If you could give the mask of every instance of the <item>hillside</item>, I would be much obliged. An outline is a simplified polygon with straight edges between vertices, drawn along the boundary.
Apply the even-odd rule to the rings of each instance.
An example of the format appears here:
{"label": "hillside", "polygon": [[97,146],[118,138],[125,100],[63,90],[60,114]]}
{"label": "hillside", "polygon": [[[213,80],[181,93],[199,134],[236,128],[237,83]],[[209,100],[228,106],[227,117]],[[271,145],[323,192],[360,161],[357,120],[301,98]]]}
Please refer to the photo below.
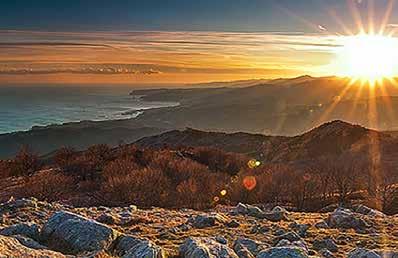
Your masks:
{"label": "hillside", "polygon": [[179,130],[189,127],[204,131],[229,132],[227,133],[241,132],[270,135],[292,136],[299,135],[326,122],[334,120],[342,120],[383,131],[395,131],[398,127],[397,111],[398,103],[398,90],[391,82],[385,81],[383,87],[374,87],[370,92],[367,86],[363,87],[358,83],[350,84],[349,78],[327,77],[316,78],[307,76],[302,76],[297,78],[238,82],[211,84],[214,88],[198,85],[189,85],[190,88],[178,89],[156,89],[134,90],[130,94],[147,101],[171,101],[180,103],[179,106],[146,110],[138,118],[110,121],[88,121],[40,127],[36,127],[32,130],[0,135],[0,157],[5,158],[14,156],[21,145],[29,145],[41,154],[46,154],[64,146],[71,147],[82,150],[93,144],[105,143],[116,147],[120,142],[131,143],[141,138],[172,130]]}
{"label": "hillside", "polygon": [[[188,129],[181,131],[176,130],[138,140],[135,144],[143,147],[160,148],[164,146],[171,147],[196,147],[200,146],[215,147],[228,151],[250,155],[267,162],[280,162],[304,160],[308,160],[323,156],[332,155],[338,155],[361,151],[366,153],[371,147],[372,143],[371,139],[377,138],[379,146],[383,146],[380,151],[386,150],[398,143],[396,139],[384,133],[370,130],[358,125],[353,125],[349,123],[338,120],[334,121],[328,122],[305,133],[294,137],[283,136],[267,136],[259,134],[237,133],[232,133],[206,132],[192,129]],[[385,155],[395,154],[384,152]]]}

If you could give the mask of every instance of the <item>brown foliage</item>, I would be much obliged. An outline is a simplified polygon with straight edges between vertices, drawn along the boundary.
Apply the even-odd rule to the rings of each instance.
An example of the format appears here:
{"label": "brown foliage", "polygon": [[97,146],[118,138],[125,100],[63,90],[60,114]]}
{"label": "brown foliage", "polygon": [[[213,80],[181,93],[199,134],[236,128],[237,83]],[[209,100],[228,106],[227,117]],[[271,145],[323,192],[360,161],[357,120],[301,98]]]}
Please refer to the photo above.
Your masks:
{"label": "brown foliage", "polygon": [[27,176],[31,175],[40,169],[41,166],[40,161],[38,155],[32,152],[28,147],[24,146],[19,150],[19,151],[11,164],[12,164],[11,169],[11,175],[14,176]]}
{"label": "brown foliage", "polygon": [[34,176],[27,178],[24,188],[21,191],[21,195],[25,197],[35,197],[41,200],[54,201],[61,200],[65,198],[73,189],[73,182],[72,178],[66,176],[60,173],[53,171],[44,171]]}

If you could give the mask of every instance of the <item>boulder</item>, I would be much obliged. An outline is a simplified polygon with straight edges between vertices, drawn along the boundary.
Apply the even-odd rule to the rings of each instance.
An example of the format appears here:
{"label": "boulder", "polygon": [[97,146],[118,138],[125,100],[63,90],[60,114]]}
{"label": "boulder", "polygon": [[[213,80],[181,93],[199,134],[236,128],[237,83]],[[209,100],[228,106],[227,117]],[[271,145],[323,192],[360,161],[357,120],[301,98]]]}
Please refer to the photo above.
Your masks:
{"label": "boulder", "polygon": [[278,222],[284,220],[284,221],[288,221],[289,220],[288,216],[288,212],[283,208],[279,206],[275,206],[271,211],[272,212],[267,212],[263,213],[262,217],[273,222]]}
{"label": "boulder", "polygon": [[238,203],[236,207],[235,208],[235,213],[245,215],[248,213],[248,205],[242,204],[243,203]]}
{"label": "boulder", "polygon": [[36,241],[28,237],[20,235],[13,235],[13,238],[17,239],[21,244],[29,248],[34,249],[48,249],[47,247],[42,245]]}
{"label": "boulder", "polygon": [[324,229],[328,229],[329,227],[329,225],[325,222],[327,221],[322,220],[318,222],[314,225],[317,229],[319,229],[323,228]]}
{"label": "boulder", "polygon": [[282,257],[291,258],[305,258],[309,257],[305,250],[299,247],[287,246],[289,247],[274,247],[261,252],[258,254],[257,258],[284,258]]}
{"label": "boulder", "polygon": [[60,211],[52,215],[48,221],[44,225],[41,236],[43,241],[52,249],[69,254],[76,254],[84,252],[91,252],[106,249],[108,249],[111,244],[117,237],[118,233],[109,227],[92,220],[83,217],[76,214],[64,211]]}
{"label": "boulder", "polygon": [[104,213],[102,214],[96,218],[96,221],[109,225],[120,224],[120,219],[114,216],[114,215]]}
{"label": "boulder", "polygon": [[379,211],[375,209],[370,208],[364,205],[361,204],[354,207],[353,208],[354,211],[361,214],[374,217],[382,217],[386,216],[385,214],[380,211]]}
{"label": "boulder", "polygon": [[239,238],[233,243],[233,248],[236,253],[240,258],[249,257],[254,257],[262,250],[269,247],[264,243],[263,243],[246,238]]}
{"label": "boulder", "polygon": [[44,250],[36,250],[22,245],[16,238],[0,235],[0,256],[3,257],[13,257],[36,258],[49,258],[47,257],[56,258],[62,258],[66,257],[66,256],[60,253],[48,250],[42,249]]}
{"label": "boulder", "polygon": [[184,242],[179,248],[180,256],[183,258],[239,258],[234,251],[226,245],[221,244],[215,240],[211,238],[201,237],[188,237]]}
{"label": "boulder", "polygon": [[135,237],[126,235],[122,235],[117,239],[116,244],[114,249],[114,253],[124,258],[133,258],[137,257],[148,258],[162,258],[167,256],[163,249],[148,240]]}
{"label": "boulder", "polygon": [[301,240],[295,241],[292,242],[286,239],[282,239],[274,246],[277,247],[298,247],[302,249],[307,253],[308,251],[308,249],[305,242]]}
{"label": "boulder", "polygon": [[325,249],[326,249],[332,252],[336,252],[338,251],[338,247],[335,242],[333,238],[329,237],[325,237],[327,238],[319,239],[315,239],[313,243],[313,248],[318,251],[318,250]]}
{"label": "boulder", "polygon": [[322,256],[320,257],[329,258],[335,258],[335,255],[330,251],[326,249],[320,249],[318,253]]}
{"label": "boulder", "polygon": [[311,224],[299,224],[295,222],[294,222],[290,224],[289,227],[297,232],[301,237],[305,237],[307,234],[308,229],[311,227]]}
{"label": "boulder", "polygon": [[369,227],[366,223],[358,214],[354,213],[350,210],[342,208],[338,208],[332,213],[331,213],[327,219],[327,224],[332,228],[339,228],[348,229],[350,228],[358,230],[363,229]]}
{"label": "boulder", "polygon": [[300,236],[297,233],[293,232],[287,232],[287,233],[280,235],[274,238],[274,244],[276,244],[280,241],[284,239],[289,241],[291,242],[300,241],[302,240]]}
{"label": "boulder", "polygon": [[20,235],[28,237],[37,241],[39,241],[40,236],[39,229],[37,225],[32,223],[18,223],[20,224],[15,224],[4,228],[0,230],[0,235],[11,236],[16,235]]}
{"label": "boulder", "polygon": [[190,221],[195,228],[203,228],[215,226],[218,223],[225,224],[229,224],[227,223],[231,221],[230,220],[224,216],[219,214],[207,214],[203,215],[198,215],[194,217],[191,218]]}
{"label": "boulder", "polygon": [[362,248],[357,248],[351,251],[350,251],[347,257],[350,258],[382,258],[379,254],[374,251]]}

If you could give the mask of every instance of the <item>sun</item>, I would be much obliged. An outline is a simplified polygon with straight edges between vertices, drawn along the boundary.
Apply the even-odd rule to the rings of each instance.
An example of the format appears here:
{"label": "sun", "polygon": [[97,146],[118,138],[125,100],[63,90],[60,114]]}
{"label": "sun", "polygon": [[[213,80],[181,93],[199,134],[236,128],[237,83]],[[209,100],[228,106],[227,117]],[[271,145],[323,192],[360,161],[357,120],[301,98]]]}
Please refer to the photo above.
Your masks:
{"label": "sun", "polygon": [[338,52],[337,56],[338,64],[341,70],[340,75],[347,76],[357,79],[374,83],[383,79],[392,77],[397,74],[398,68],[398,38],[380,35],[362,34],[353,36],[346,36],[342,41],[342,47]]}

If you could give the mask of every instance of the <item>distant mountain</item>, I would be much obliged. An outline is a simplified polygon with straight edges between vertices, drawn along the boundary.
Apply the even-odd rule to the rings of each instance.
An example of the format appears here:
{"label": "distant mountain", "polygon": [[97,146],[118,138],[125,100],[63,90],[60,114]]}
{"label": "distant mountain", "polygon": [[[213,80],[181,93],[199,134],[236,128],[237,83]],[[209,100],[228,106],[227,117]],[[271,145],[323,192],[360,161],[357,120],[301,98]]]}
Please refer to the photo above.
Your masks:
{"label": "distant mountain", "polygon": [[[268,80],[253,80],[210,84],[218,88],[201,87],[193,88],[176,89],[149,89],[132,91],[131,95],[149,101],[168,101],[179,102],[178,106],[146,110],[136,118],[121,120],[96,122],[88,121],[36,128],[29,131],[0,135],[0,157],[9,157],[15,154],[21,145],[29,145],[41,154],[45,154],[63,146],[72,146],[80,150],[97,143],[105,143],[115,146],[120,142],[130,143],[144,137],[172,130],[182,130],[187,127],[205,131],[225,132],[229,133],[244,132],[255,134],[291,136],[300,135],[327,122],[335,120],[341,120],[382,131],[398,131],[398,89],[393,81],[385,81],[383,86],[370,87],[359,82],[353,83],[350,78],[301,76],[296,78]],[[293,141],[289,146],[282,145],[278,148],[288,149],[293,147],[299,149]],[[269,143],[266,139],[266,143],[273,147],[275,142]],[[268,154],[273,157],[278,155]]]}
{"label": "distant mountain", "polygon": [[189,129],[182,131],[175,130],[158,135],[144,138],[134,143],[139,146],[144,147],[161,148],[166,146],[170,148],[175,148],[183,146],[188,147],[195,147],[202,146],[219,148],[227,151],[241,153],[270,162],[282,162],[304,160],[308,160],[323,156],[332,155],[336,156],[346,153],[357,153],[361,152],[367,155],[376,138],[378,146],[387,158],[394,154],[398,147],[391,149],[394,146],[398,144],[398,139],[394,138],[387,134],[379,132],[338,120],[336,120],[322,125],[296,137],[268,136],[259,134],[237,133],[232,133],[206,132],[197,130]]}

